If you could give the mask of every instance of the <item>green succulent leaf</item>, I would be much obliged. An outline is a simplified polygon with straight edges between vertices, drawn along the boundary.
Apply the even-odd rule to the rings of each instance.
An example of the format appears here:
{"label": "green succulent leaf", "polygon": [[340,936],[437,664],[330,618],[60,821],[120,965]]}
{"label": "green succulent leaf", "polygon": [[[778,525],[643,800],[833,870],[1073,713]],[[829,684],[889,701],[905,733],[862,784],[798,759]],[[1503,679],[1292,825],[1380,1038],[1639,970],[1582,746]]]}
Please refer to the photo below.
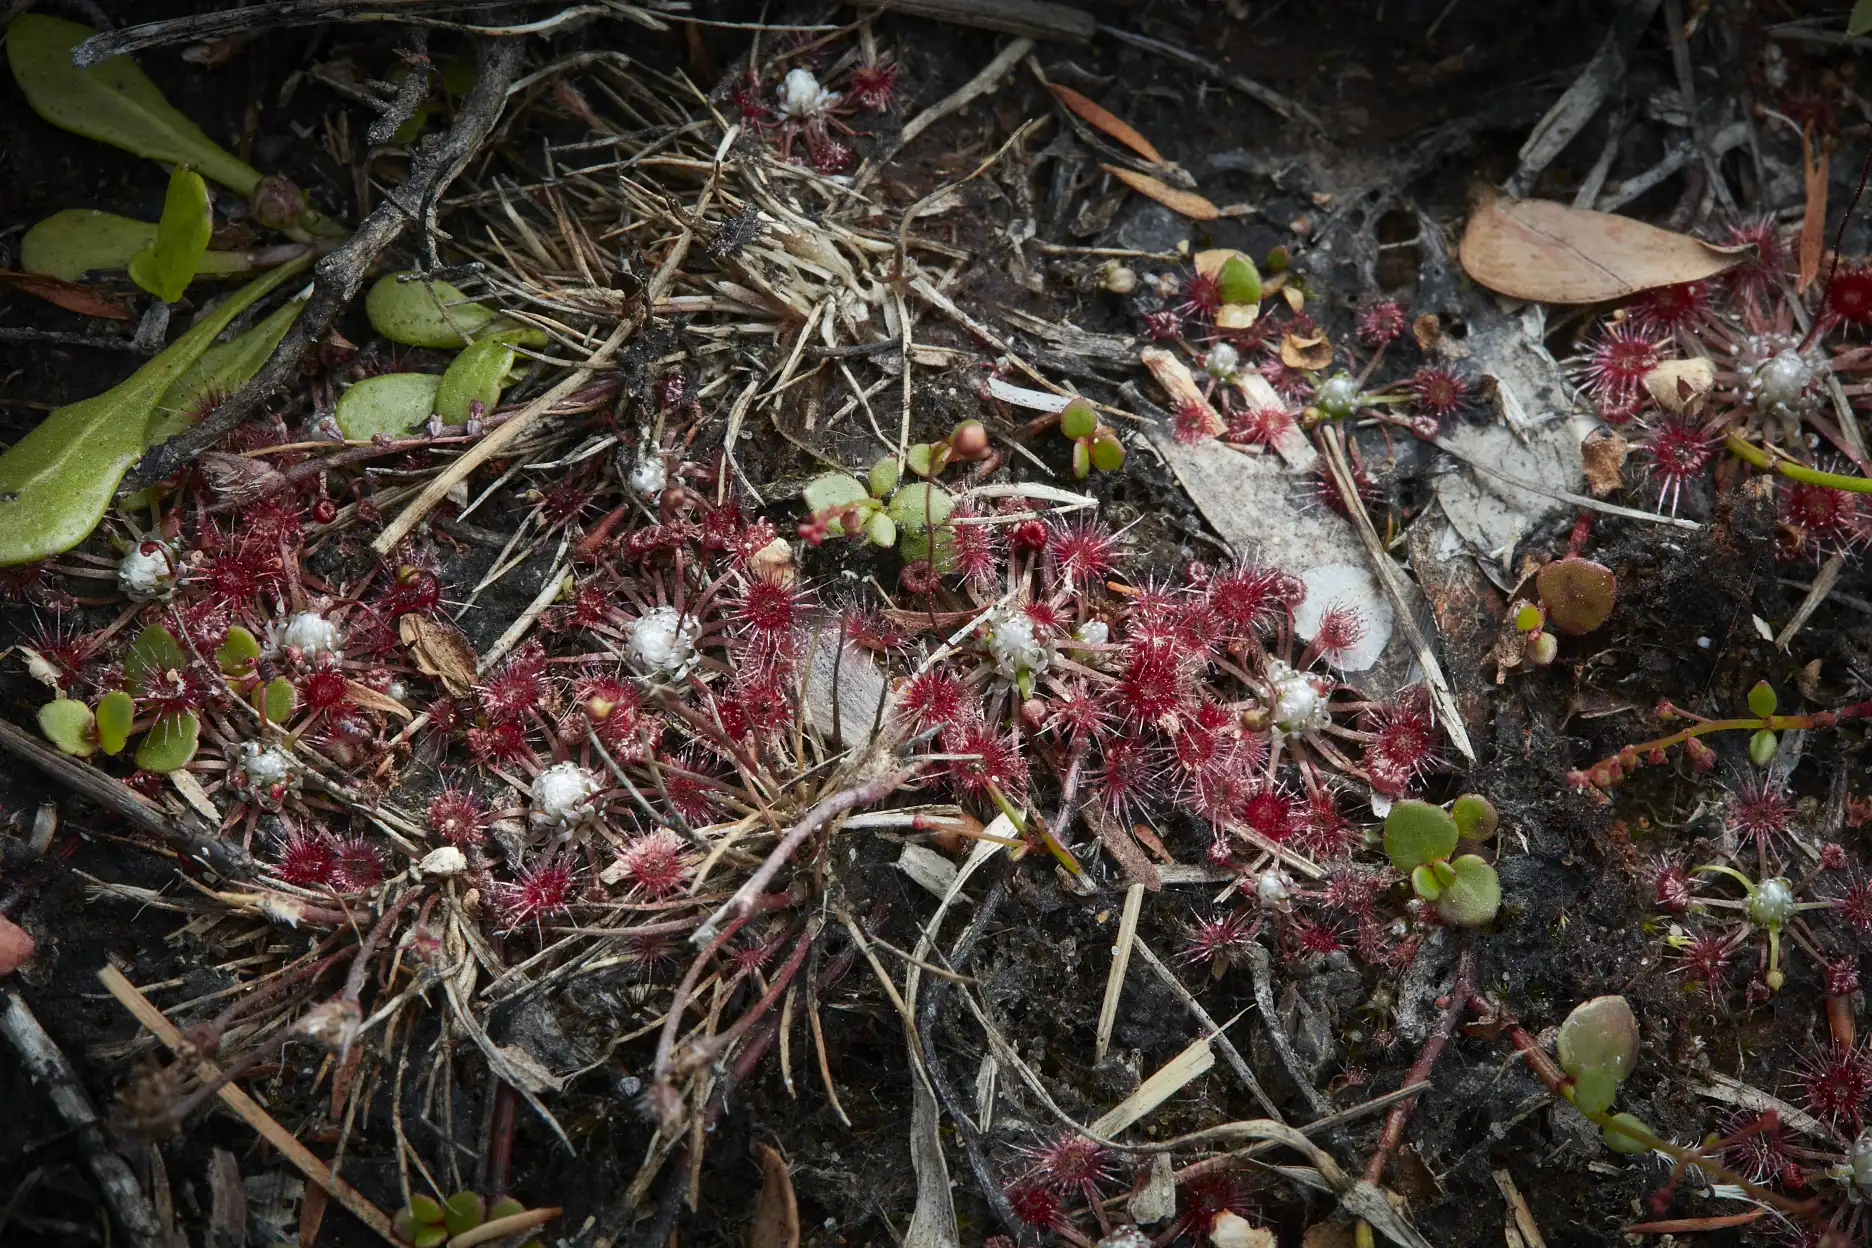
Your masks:
{"label": "green succulent leaf", "polygon": [[1090,437],[1099,424],[1097,412],[1084,397],[1074,397],[1062,410],[1060,416],[1060,430],[1066,437],[1077,439]]}
{"label": "green succulent leaf", "polygon": [[1262,296],[1262,284],[1260,276],[1253,263],[1247,256],[1238,253],[1225,260],[1219,271],[1217,289],[1224,304],[1258,304]]}
{"label": "green succulent leaf", "polygon": [[418,373],[388,373],[367,378],[353,385],[341,395],[336,405],[335,420],[346,439],[367,440],[380,433],[401,437],[424,425],[435,410],[442,378],[436,374]]}
{"label": "green succulent leaf", "polygon": [[1464,927],[1479,927],[1491,922],[1500,910],[1501,890],[1499,879],[1492,865],[1477,855],[1465,854],[1446,865],[1451,875],[1436,903],[1439,916],[1450,925]]}
{"label": "green succulent leaf", "polygon": [[132,691],[139,694],[146,694],[164,674],[170,671],[182,671],[187,668],[189,656],[170,631],[161,624],[152,624],[144,629],[133,641],[125,655],[123,666],[125,679]]}
{"label": "green succulent leaf", "polygon": [[1764,718],[1774,715],[1778,704],[1778,699],[1775,690],[1766,680],[1760,680],[1752,687],[1747,696],[1747,704],[1751,714]]}
{"label": "green succulent leaf", "polygon": [[526,1212],[526,1207],[511,1196],[500,1198],[490,1206],[487,1212],[488,1220],[492,1221]]}
{"label": "green succulent leaf", "polygon": [[97,740],[104,753],[113,756],[121,752],[128,740],[135,717],[135,702],[126,691],[112,690],[99,701],[95,712]]}
{"label": "green succulent leaf", "polygon": [[444,1214],[441,1205],[430,1196],[419,1194],[413,1194],[409,1206],[413,1217],[418,1223],[437,1224],[442,1222]]}
{"label": "green succulent leaf", "polygon": [[881,500],[888,497],[898,484],[900,473],[899,465],[894,457],[887,456],[875,462],[869,470],[867,480],[867,490],[871,497]]}
{"label": "green succulent leaf", "polygon": [[933,531],[899,531],[897,550],[906,563],[928,561],[938,575],[949,575],[958,564],[954,531],[948,527]]}
{"label": "green succulent leaf", "polygon": [[128,273],[138,286],[168,303],[178,302],[195,274],[213,231],[212,205],[205,180],[188,166],[178,166],[171,176],[153,244],[132,258]]}
{"label": "green succulent leaf", "polygon": [[310,260],[303,258],[270,271],[233,294],[128,379],[100,395],[56,409],[0,457],[0,567],[32,562],[63,552],[83,541],[96,527],[124,475],[143,451],[152,414],[163,395],[246,307],[302,270]]}
{"label": "green succulent leaf", "polygon": [[1430,863],[1416,866],[1410,873],[1412,888],[1416,895],[1426,901],[1435,902],[1442,893],[1443,885]]}
{"label": "green succulent leaf", "polygon": [[251,632],[242,626],[232,625],[228,630],[216,652],[216,661],[222,672],[230,676],[243,673],[257,661],[262,652],[258,641]]}
{"label": "green succulent leaf", "polygon": [[929,477],[940,471],[941,465],[938,460],[934,446],[929,443],[914,443],[905,450],[905,462],[912,472],[921,477]]}
{"label": "green succulent leaf", "polygon": [[1635,1067],[1639,1051],[1640,1039],[1638,1024],[1629,1004],[1622,996],[1608,995],[1591,999],[1575,1007],[1560,1027],[1556,1040],[1556,1054],[1562,1069],[1577,1079],[1587,1070],[1601,1070],[1618,1082],[1623,1082]]}
{"label": "green succulent leaf", "polygon": [[443,348],[461,348],[498,318],[495,311],[472,300],[449,282],[401,280],[412,275],[406,271],[386,274],[374,284],[365,299],[366,314],[374,330],[386,337],[403,345]]}
{"label": "green succulent leaf", "polygon": [[1439,859],[1447,859],[1458,843],[1459,833],[1455,820],[1439,807],[1415,798],[1395,802],[1386,818],[1384,833],[1384,849],[1393,867],[1402,872],[1410,873],[1420,866]]}
{"label": "green succulent leaf", "polygon": [[1089,439],[1079,439],[1074,442],[1072,453],[1072,469],[1074,477],[1082,480],[1089,475],[1092,467]]}
{"label": "green succulent leaf", "polygon": [[1105,433],[1092,439],[1089,452],[1091,466],[1101,472],[1114,472],[1121,468],[1126,456],[1125,448],[1115,434]]}
{"label": "green succulent leaf", "polygon": [[1545,622],[1545,617],[1538,604],[1530,602],[1523,602],[1516,607],[1513,617],[1513,622],[1516,629],[1522,632],[1531,632],[1542,627]]}
{"label": "green succulent leaf", "polygon": [[480,1226],[486,1221],[487,1209],[486,1199],[476,1192],[464,1191],[455,1194],[446,1201],[443,1208],[443,1224],[450,1236],[457,1235]]}
{"label": "green succulent leaf", "polygon": [[888,510],[891,518],[900,531],[914,533],[941,525],[948,519],[954,508],[954,499],[944,488],[926,480],[909,483],[899,488],[890,501]]}
{"label": "green succulent leaf", "polygon": [[183,767],[194,757],[199,741],[199,720],[192,711],[169,712],[158,717],[140,741],[135,757],[136,765],[145,770],[161,773],[173,772]]}
{"label": "green succulent leaf", "polygon": [[1778,739],[1776,733],[1765,728],[1756,731],[1751,735],[1748,746],[1748,752],[1751,762],[1758,767],[1765,767],[1773,760],[1778,748]]}
{"label": "green succulent leaf", "polygon": [[291,681],[284,677],[277,677],[254,691],[253,700],[256,707],[269,722],[279,724],[286,722],[291,716],[295,701],[295,691]]}
{"label": "green succulent leaf", "polygon": [[306,304],[304,299],[296,299],[285,304],[258,323],[227,342],[212,346],[167,389],[157,404],[146,433],[146,446],[156,446],[192,426],[204,414],[208,404],[239,389],[263,366]]}
{"label": "green succulent leaf", "polygon": [[1612,1116],[1609,1123],[1602,1127],[1602,1139],[1610,1151],[1624,1155],[1637,1155],[1649,1152],[1650,1146],[1641,1135],[1625,1133],[1621,1127],[1649,1135],[1653,1134],[1644,1122],[1631,1113],[1622,1112]]}
{"label": "green succulent leaf", "polygon": [[852,475],[841,472],[831,472],[816,477],[807,483],[802,492],[802,498],[809,511],[816,515],[829,509],[842,508],[870,498],[865,485]]}
{"label": "green succulent leaf", "polygon": [[1450,813],[1457,826],[1461,839],[1474,843],[1484,842],[1493,837],[1498,825],[1498,814],[1490,802],[1480,795],[1471,793],[1459,796],[1452,804]]}
{"label": "green succulent leaf", "polygon": [[187,164],[242,195],[249,194],[262,175],[211,140],[194,122],[170,105],[156,85],[125,55],[82,69],[73,66],[72,49],[98,31],[83,24],[36,13],[24,13],[13,20],[6,33],[8,57],[15,78],[34,111],[56,126],[152,159],[175,165]]}
{"label": "green succulent leaf", "polygon": [[1598,563],[1576,556],[1568,556],[1543,566],[1535,581],[1548,624],[1559,633],[1576,636],[1591,632],[1602,626],[1611,614],[1616,599],[1616,579],[1611,571]]}
{"label": "green succulent leaf", "polygon": [[[23,271],[71,281],[81,280],[88,272],[125,270],[139,253],[155,245],[159,225],[112,213],[85,209],[65,209],[33,225],[20,240],[20,266]],[[212,250],[204,252],[197,262],[196,276],[222,276],[252,271],[253,265],[244,253]]]}
{"label": "green succulent leaf", "polygon": [[506,331],[478,339],[455,357],[443,374],[435,394],[434,409],[446,424],[461,424],[470,419],[472,402],[479,400],[484,414],[493,412],[513,372],[516,355],[513,344],[526,337],[540,339],[535,345],[544,345],[543,335],[536,331]]}
{"label": "green succulent leaf", "polygon": [[1615,1102],[1619,1081],[1606,1071],[1595,1068],[1586,1071],[1576,1077],[1571,1089],[1571,1098],[1578,1109],[1584,1114],[1604,1113]]}
{"label": "green succulent leaf", "polygon": [[96,752],[97,746],[94,715],[90,707],[76,699],[61,698],[40,707],[38,721],[44,735],[63,753],[80,758],[90,757]]}
{"label": "green succulent leaf", "polygon": [[866,522],[864,531],[866,537],[872,544],[881,548],[889,548],[897,544],[898,534],[896,525],[889,515],[882,511],[872,513]]}

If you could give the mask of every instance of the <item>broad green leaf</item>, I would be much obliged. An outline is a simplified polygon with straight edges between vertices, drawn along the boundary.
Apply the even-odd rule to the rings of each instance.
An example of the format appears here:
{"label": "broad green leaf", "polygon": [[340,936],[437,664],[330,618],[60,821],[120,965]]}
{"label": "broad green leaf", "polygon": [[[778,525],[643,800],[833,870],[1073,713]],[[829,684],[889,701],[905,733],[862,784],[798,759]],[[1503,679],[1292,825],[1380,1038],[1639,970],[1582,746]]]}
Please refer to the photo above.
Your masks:
{"label": "broad green leaf", "polygon": [[374,284],[365,299],[366,314],[375,331],[403,345],[444,348],[462,348],[498,317],[495,311],[472,300],[450,283],[439,281],[428,282],[399,280],[410,275],[406,272],[386,274]]}
{"label": "broad green leaf", "polygon": [[238,390],[261,368],[304,307],[305,299],[292,300],[230,341],[212,346],[165,391],[150,419],[145,439],[146,446],[155,446],[184,431],[202,417],[208,405]]}
{"label": "broad green leaf", "polygon": [[170,303],[178,301],[195,274],[213,231],[213,212],[207,186],[202,176],[186,166],[178,166],[171,176],[154,242],[130,260],[129,274],[139,287]]}
{"label": "broad green leaf", "polygon": [[145,449],[145,435],[158,400],[247,306],[304,269],[310,258],[301,258],[267,273],[232,294],[173,343],[120,384],[98,396],[61,407],[0,456],[0,567],[34,562],[69,549],[83,541],[97,525],[125,473]]}
{"label": "broad green leaf", "polygon": [[35,112],[53,124],[144,157],[172,164],[187,164],[242,195],[249,194],[262,175],[211,140],[195,123],[168,103],[157,86],[126,56],[116,57],[82,70],[72,65],[72,48],[98,32],[83,24],[36,13],[25,13],[13,19],[6,36],[9,61],[17,83]]}
{"label": "broad green leaf", "polygon": [[899,533],[897,544],[898,553],[906,563],[928,561],[940,576],[953,572],[958,562],[953,528],[941,528],[932,533],[924,531],[903,531]]}
{"label": "broad green leaf", "polygon": [[235,625],[230,627],[216,653],[216,661],[222,672],[227,675],[241,674],[252,666],[262,653],[260,645],[252,633],[242,626]]}
{"label": "broad green leaf", "polygon": [[[1465,854],[1446,865],[1451,878],[1444,880],[1442,892],[1436,903],[1438,914],[1448,924],[1461,927],[1479,927],[1491,922],[1500,910],[1501,890],[1499,879],[1492,865],[1477,855]],[[1440,880],[1445,872],[1438,870]],[[1440,868],[1446,864],[1432,864]]]}
{"label": "broad green leaf", "polygon": [[148,690],[152,683],[169,671],[181,671],[187,668],[189,657],[172,633],[163,624],[153,624],[144,629],[132,642],[123,661],[124,676],[132,691],[141,694]]}
{"label": "broad green leaf", "polygon": [[1610,1073],[1597,1067],[1585,1071],[1575,1078],[1571,1093],[1574,1105],[1584,1114],[1601,1113],[1609,1109],[1616,1099],[1618,1082]]}
{"label": "broad green leaf", "polygon": [[526,1211],[525,1206],[511,1196],[499,1198],[487,1211],[488,1220],[492,1221],[518,1214]]}
{"label": "broad green leaf", "polygon": [[1126,456],[1125,448],[1115,434],[1107,433],[1097,437],[1092,441],[1090,451],[1090,462],[1092,467],[1101,472],[1114,472],[1121,468]]}
{"label": "broad green leaf", "polygon": [[[158,225],[113,213],[83,209],[63,209],[32,226],[21,239],[20,262],[23,271],[75,282],[91,271],[124,271],[138,254],[155,244]],[[209,250],[200,257],[195,276],[225,276],[249,272],[254,268],[245,253]]]}
{"label": "broad green leaf", "polygon": [[1747,696],[1747,704],[1751,714],[1764,718],[1774,715],[1778,705],[1776,690],[1765,680],[1760,680],[1752,687]]}
{"label": "broad green leaf", "polygon": [[38,713],[38,720],[43,733],[62,753],[77,757],[89,757],[95,753],[97,747],[93,712],[84,702],[74,699],[61,698],[41,707]]}
{"label": "broad green leaf", "polygon": [[1410,877],[1414,893],[1425,901],[1434,902],[1439,898],[1444,888],[1431,864],[1422,864],[1411,870]]}
{"label": "broad green leaf", "polygon": [[900,488],[892,498],[889,505],[889,514],[901,532],[915,533],[944,524],[953,510],[953,498],[945,488],[928,481],[914,481]]}
{"label": "broad green leaf", "polygon": [[443,1206],[443,1225],[450,1235],[458,1235],[482,1225],[486,1219],[487,1208],[485,1198],[473,1191],[463,1191],[451,1196]]}
{"label": "broad green leaf", "polygon": [[918,476],[929,477],[936,469],[933,446],[928,443],[916,443],[908,447],[905,454],[906,465]]}
{"label": "broad green leaf", "polygon": [[831,508],[840,508],[870,498],[866,486],[855,477],[843,472],[833,472],[816,477],[807,483],[802,492],[803,501],[810,512],[816,514]]}
{"label": "broad green leaf", "polygon": [[434,395],[434,410],[446,424],[463,424],[471,417],[471,404],[478,399],[484,415],[493,412],[512,373],[515,356],[512,341],[517,335],[509,331],[480,338],[457,355],[444,372]]}
{"label": "broad green leaf", "polygon": [[268,721],[279,725],[291,717],[295,700],[295,691],[291,681],[284,677],[276,677],[254,692],[254,703]]}
{"label": "broad green leaf", "polygon": [[145,770],[161,773],[173,772],[183,767],[195,756],[199,737],[199,722],[194,712],[182,711],[160,715],[140,741],[135,757],[136,765]]}
{"label": "broad green leaf", "polygon": [[1498,824],[1498,815],[1491,803],[1479,794],[1470,793],[1458,797],[1452,804],[1451,815],[1463,840],[1478,843],[1486,841],[1494,835]]}
{"label": "broad green leaf", "polygon": [[1090,437],[1099,424],[1098,414],[1089,401],[1081,397],[1074,397],[1060,413],[1060,430],[1066,437],[1076,439]]}
{"label": "broad green leaf", "polygon": [[866,522],[864,531],[867,538],[872,544],[881,548],[888,548],[896,544],[898,536],[895,524],[887,513],[880,511],[872,514]]}
{"label": "broad green leaf", "polygon": [[1574,1008],[1559,1029],[1556,1039],[1556,1055],[1563,1070],[1577,1079],[1589,1070],[1602,1070],[1621,1083],[1635,1068],[1640,1046],[1639,1027],[1629,1004],[1622,996],[1607,995],[1591,999]]}
{"label": "broad green leaf", "polygon": [[95,712],[98,742],[107,755],[116,755],[124,748],[132,728],[135,715],[134,701],[129,694],[121,690],[115,690],[106,694],[99,702]]}
{"label": "broad green leaf", "polygon": [[888,497],[899,483],[900,469],[895,458],[887,456],[875,462],[869,470],[867,478],[867,490],[872,497],[880,500]]}
{"label": "broad green leaf", "polygon": [[1395,803],[1387,816],[1384,831],[1384,849],[1393,867],[1402,872],[1413,872],[1417,867],[1439,859],[1447,859],[1458,842],[1458,829],[1454,820],[1439,807],[1416,799],[1407,799]]}
{"label": "broad green leaf", "polygon": [[421,427],[435,410],[438,390],[442,379],[439,375],[422,373],[389,373],[370,377],[352,386],[341,395],[335,409],[336,422],[346,439],[367,440],[379,433],[401,436]]}

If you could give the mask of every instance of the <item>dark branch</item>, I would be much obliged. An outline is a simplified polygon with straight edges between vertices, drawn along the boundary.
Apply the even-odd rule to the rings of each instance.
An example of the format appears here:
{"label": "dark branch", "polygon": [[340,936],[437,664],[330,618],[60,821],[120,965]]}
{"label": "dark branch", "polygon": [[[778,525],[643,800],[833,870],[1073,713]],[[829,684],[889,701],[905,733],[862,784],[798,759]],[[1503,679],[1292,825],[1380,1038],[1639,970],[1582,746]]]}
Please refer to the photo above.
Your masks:
{"label": "dark branch", "polygon": [[472,159],[497,123],[523,53],[519,41],[483,41],[478,77],[447,134],[424,141],[416,151],[409,178],[372,211],[347,242],[316,263],[313,294],[283,340],[256,375],[193,428],[147,452],[137,470],[137,480],[146,484],[171,476],[249,417],[296,378],[301,363],[355,298],[372,263],[413,222],[431,223],[441,193]]}
{"label": "dark branch", "polygon": [[469,11],[499,7],[513,0],[279,0],[275,2],[146,23],[95,35],[73,48],[73,63],[83,69],[115,56],[150,48],[189,42],[211,41],[231,35],[273,28],[304,26],[344,20],[362,12],[391,17],[421,15],[437,11]]}
{"label": "dark branch", "polygon": [[407,69],[390,102],[380,105],[381,115],[367,130],[367,139],[373,146],[388,143],[399,129],[412,118],[428,97],[433,66],[428,54],[428,29],[417,29],[409,32],[407,44],[397,52]]}

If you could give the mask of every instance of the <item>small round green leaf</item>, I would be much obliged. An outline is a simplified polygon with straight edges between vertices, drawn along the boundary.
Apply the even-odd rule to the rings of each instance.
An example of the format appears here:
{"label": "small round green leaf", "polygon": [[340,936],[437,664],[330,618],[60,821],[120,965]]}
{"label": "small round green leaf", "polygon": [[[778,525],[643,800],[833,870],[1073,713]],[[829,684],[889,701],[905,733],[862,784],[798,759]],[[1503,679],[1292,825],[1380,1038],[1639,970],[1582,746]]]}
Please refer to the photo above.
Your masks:
{"label": "small round green leaf", "polygon": [[1476,843],[1485,842],[1494,835],[1498,824],[1498,816],[1495,809],[1487,799],[1477,794],[1469,793],[1458,797],[1452,805],[1450,813],[1457,826],[1461,839]]}
{"label": "small round green leaf", "polygon": [[894,457],[887,456],[876,461],[869,470],[867,481],[868,492],[872,498],[881,500],[887,498],[898,484],[900,472],[898,464]]}
{"label": "small round green leaf", "polygon": [[443,1225],[424,1225],[416,1232],[411,1241],[414,1248],[439,1248],[449,1239],[449,1233]]}
{"label": "small round green leaf", "polygon": [[411,1199],[409,1207],[414,1218],[418,1223],[435,1224],[442,1222],[443,1214],[441,1205],[431,1197],[423,1194],[414,1194]]}
{"label": "small round green leaf", "polygon": [[1089,439],[1082,438],[1074,442],[1072,453],[1072,467],[1075,478],[1083,479],[1089,475],[1092,467]]}
{"label": "small round green leaf", "polygon": [[1576,1076],[1571,1091],[1571,1097],[1576,1107],[1584,1114],[1601,1113],[1610,1108],[1616,1098],[1618,1082],[1610,1073],[1598,1068],[1591,1068]]}
{"label": "small round green leaf", "polygon": [[1441,896],[1443,886],[1431,864],[1422,864],[1413,869],[1410,874],[1413,892],[1425,901],[1434,902]]}
{"label": "small round green leaf", "polygon": [[224,674],[233,675],[242,673],[251,667],[261,655],[261,647],[252,633],[242,626],[234,625],[229,627],[221,645],[216,650],[216,662]]}
{"label": "small round green leaf", "polygon": [[1640,1039],[1638,1024],[1629,1004],[1622,996],[1606,995],[1591,999],[1575,1007],[1560,1027],[1556,1040],[1556,1054],[1562,1069],[1576,1078],[1591,1068],[1603,1070],[1620,1083],[1636,1068]]}
{"label": "small round green leaf", "polygon": [[927,481],[916,481],[900,487],[890,500],[888,512],[900,531],[918,532],[934,526],[941,526],[949,517],[954,507],[953,498],[943,487]]}
{"label": "small round green leaf", "polygon": [[1384,833],[1384,849],[1393,867],[1402,872],[1413,872],[1418,866],[1440,859],[1446,859],[1455,848],[1459,838],[1457,825],[1450,815],[1437,806],[1415,799],[1407,799],[1394,803],[1386,819]]}
{"label": "small round green leaf", "polygon": [[944,528],[931,533],[920,531],[899,531],[897,550],[906,563],[929,561],[938,575],[947,575],[956,568],[957,558],[953,529]]}
{"label": "small round green leaf", "polygon": [[1517,606],[1513,618],[1514,625],[1519,632],[1531,632],[1541,627],[1546,619],[1537,603],[1524,602]]}
{"label": "small round green leaf", "polygon": [[1598,563],[1576,556],[1568,556],[1544,566],[1537,577],[1537,589],[1550,626],[1563,634],[1576,636],[1592,632],[1604,624],[1612,612],[1616,595],[1616,579],[1611,571]]}
{"label": "small round green leaf", "polygon": [[1752,687],[1747,696],[1747,703],[1751,714],[1764,718],[1774,715],[1778,704],[1776,692],[1766,680],[1760,680]]}
{"label": "small round green leaf", "polygon": [[94,714],[88,705],[80,700],[61,698],[41,707],[38,713],[38,720],[43,733],[64,754],[84,758],[92,756],[97,748]]}
{"label": "small round green leaf", "polygon": [[898,536],[896,525],[888,514],[879,510],[871,515],[865,525],[865,536],[872,544],[881,548],[888,548],[896,544]]}
{"label": "small round green leaf", "polygon": [[409,273],[388,273],[374,284],[366,297],[366,315],[375,330],[393,341],[409,346],[462,348],[498,317],[495,311],[472,300],[449,282],[402,280]]}
{"label": "small round green leaf", "polygon": [[509,334],[502,333],[479,339],[457,355],[444,372],[434,395],[434,410],[446,424],[463,424],[472,417],[472,402],[480,401],[483,415],[494,411],[513,370],[515,353]]}
{"label": "small round green leaf", "polygon": [[1501,890],[1498,876],[1491,864],[1477,855],[1466,854],[1447,864],[1451,876],[1436,904],[1439,915],[1447,924],[1464,927],[1479,927],[1491,922],[1500,910]]}
{"label": "small round green leaf", "polygon": [[295,699],[295,692],[291,681],[284,677],[277,677],[254,691],[253,699],[256,706],[270,723],[282,724],[292,715]]}
{"label": "small round green leaf", "polygon": [[336,405],[335,420],[346,439],[362,441],[381,433],[402,437],[421,427],[436,410],[441,377],[424,373],[388,373],[367,378],[353,385],[340,396]]}
{"label": "small round green leaf", "polygon": [[488,1220],[492,1221],[512,1216],[526,1211],[525,1206],[511,1196],[501,1198],[492,1204],[487,1211]]}
{"label": "small round green leaf", "polygon": [[814,478],[806,484],[802,492],[802,499],[809,511],[815,514],[831,509],[842,508],[869,498],[865,485],[852,475],[841,472],[832,472]]}
{"label": "small round green leaf", "polygon": [[1773,731],[1765,728],[1756,731],[1751,736],[1748,747],[1748,751],[1751,762],[1757,767],[1765,767],[1774,759],[1778,746],[1778,738]]}
{"label": "small round green leaf", "polygon": [[470,1191],[463,1191],[455,1194],[446,1201],[443,1210],[443,1225],[451,1236],[476,1228],[485,1222],[487,1212],[486,1201],[480,1194]]}
{"label": "small round green leaf", "polygon": [[1238,253],[1229,257],[1219,269],[1217,289],[1224,304],[1258,304],[1262,296],[1262,284],[1260,276],[1251,260],[1246,256]]}
{"label": "small round green leaf", "polygon": [[1062,409],[1060,417],[1060,429],[1066,437],[1077,439],[1090,437],[1099,424],[1097,412],[1084,397],[1075,397]]}
{"label": "small round green leaf", "polygon": [[1651,1146],[1644,1138],[1635,1134],[1627,1134],[1618,1128],[1627,1127],[1649,1135],[1653,1134],[1645,1123],[1632,1114],[1623,1112],[1612,1116],[1608,1124],[1602,1128],[1602,1139],[1611,1152],[1626,1155],[1638,1155],[1648,1152]]}
{"label": "small round green leaf", "polygon": [[186,670],[190,658],[167,628],[160,624],[154,624],[144,629],[131,644],[125,656],[123,666],[125,679],[133,692],[143,692],[167,672]]}
{"label": "small round green leaf", "polygon": [[105,753],[113,756],[121,752],[127,742],[135,718],[135,704],[129,694],[120,689],[105,694],[98,704],[95,714],[98,743]]}
{"label": "small round green leaf", "polygon": [[1101,472],[1115,472],[1121,467],[1126,457],[1125,447],[1115,434],[1107,433],[1097,436],[1092,440],[1090,448],[1090,459],[1092,467]]}
{"label": "small round green leaf", "polygon": [[912,472],[923,477],[927,477],[940,470],[934,449],[930,443],[917,443],[909,446],[905,453],[905,462]]}
{"label": "small round green leaf", "polygon": [[199,722],[194,712],[182,711],[160,715],[140,742],[135,757],[137,765],[144,770],[161,773],[173,772],[185,766],[193,757],[197,749],[199,734]]}

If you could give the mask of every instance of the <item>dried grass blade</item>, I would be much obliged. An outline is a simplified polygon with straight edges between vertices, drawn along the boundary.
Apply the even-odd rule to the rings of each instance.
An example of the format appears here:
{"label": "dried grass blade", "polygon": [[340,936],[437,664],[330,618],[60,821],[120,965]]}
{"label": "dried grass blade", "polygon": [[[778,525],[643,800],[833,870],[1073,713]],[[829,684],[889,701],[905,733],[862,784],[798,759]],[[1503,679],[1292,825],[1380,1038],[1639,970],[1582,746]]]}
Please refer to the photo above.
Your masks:
{"label": "dried grass blade", "polygon": [[1150,1076],[1127,1098],[1092,1124],[1091,1129],[1094,1134],[1109,1137],[1116,1136],[1146,1116],[1196,1078],[1213,1068],[1215,1059],[1209,1039],[1204,1037],[1193,1042]]}
{"label": "dried grass blade", "polygon": [[1145,887],[1142,883],[1134,883],[1127,888],[1098,1022],[1095,1043],[1095,1062],[1103,1060],[1107,1052],[1128,967]]}
{"label": "dried grass blade", "polygon": [[1152,199],[1175,212],[1192,220],[1207,221],[1219,219],[1221,212],[1211,201],[1198,193],[1175,188],[1152,176],[1103,162],[1099,167],[1134,190]]}

